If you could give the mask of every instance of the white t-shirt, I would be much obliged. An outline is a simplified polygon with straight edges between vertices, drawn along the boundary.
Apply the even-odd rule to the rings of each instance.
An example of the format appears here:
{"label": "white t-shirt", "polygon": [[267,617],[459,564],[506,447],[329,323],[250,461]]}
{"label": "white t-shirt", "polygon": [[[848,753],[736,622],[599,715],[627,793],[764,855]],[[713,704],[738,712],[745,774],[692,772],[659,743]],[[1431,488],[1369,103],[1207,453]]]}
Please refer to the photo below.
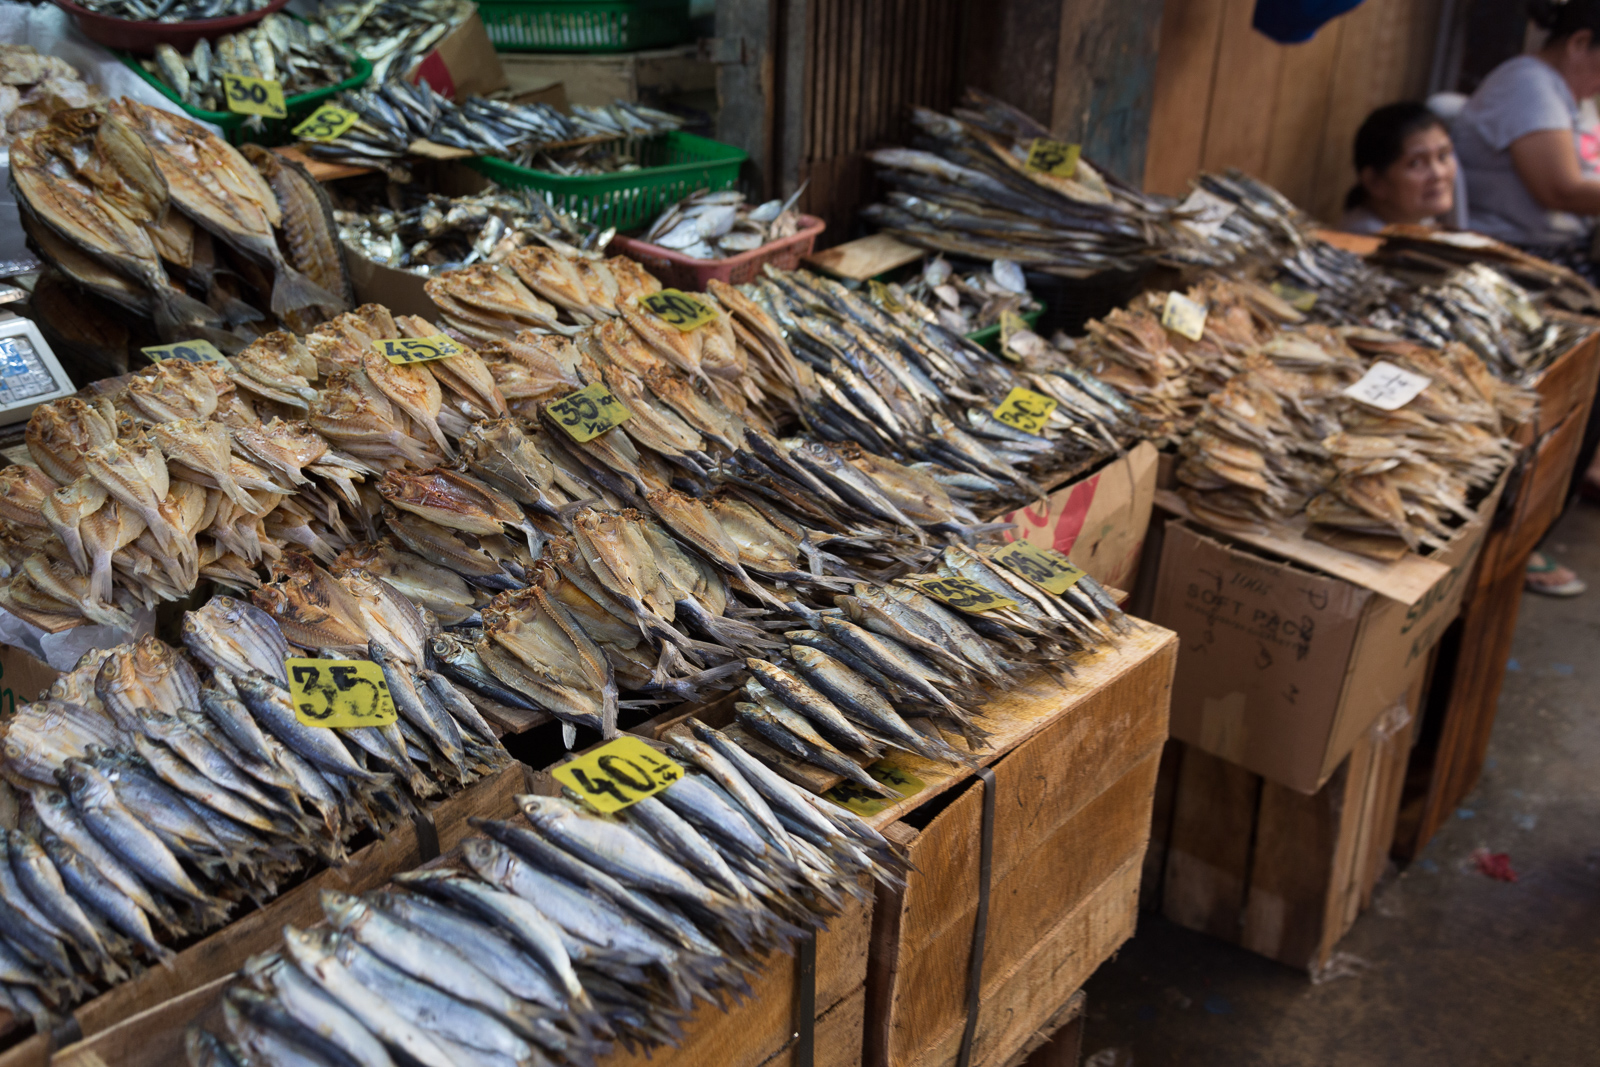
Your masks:
{"label": "white t-shirt", "polygon": [[[1572,130],[1575,149],[1581,149],[1578,104],[1564,78],[1553,68],[1535,56],[1523,55],[1504,62],[1485,79],[1457,117],[1452,131],[1457,158],[1466,180],[1470,229],[1521,247],[1550,248],[1587,240],[1594,220],[1563,212],[1549,211],[1538,204],[1514,169],[1508,146],[1529,133],[1555,129]],[[1596,164],[1579,152],[1579,163],[1586,178],[1600,177]]]}

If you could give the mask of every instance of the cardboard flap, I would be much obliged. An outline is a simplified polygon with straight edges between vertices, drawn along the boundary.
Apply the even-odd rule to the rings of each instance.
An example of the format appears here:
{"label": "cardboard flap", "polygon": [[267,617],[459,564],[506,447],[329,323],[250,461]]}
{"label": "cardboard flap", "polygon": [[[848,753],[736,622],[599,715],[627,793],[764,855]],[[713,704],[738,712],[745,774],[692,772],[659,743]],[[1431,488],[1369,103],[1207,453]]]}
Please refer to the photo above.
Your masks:
{"label": "cardboard flap", "polygon": [[[1261,523],[1263,533],[1240,530],[1221,530],[1227,537],[1352,583],[1409,606],[1418,603],[1452,569],[1448,564],[1410,552],[1394,562],[1384,562],[1359,555],[1307,538],[1304,532],[1310,521],[1302,514],[1286,523]],[[1156,503],[1164,509],[1204,528],[1212,528],[1192,513],[1181,495],[1170,490],[1157,490]]]}

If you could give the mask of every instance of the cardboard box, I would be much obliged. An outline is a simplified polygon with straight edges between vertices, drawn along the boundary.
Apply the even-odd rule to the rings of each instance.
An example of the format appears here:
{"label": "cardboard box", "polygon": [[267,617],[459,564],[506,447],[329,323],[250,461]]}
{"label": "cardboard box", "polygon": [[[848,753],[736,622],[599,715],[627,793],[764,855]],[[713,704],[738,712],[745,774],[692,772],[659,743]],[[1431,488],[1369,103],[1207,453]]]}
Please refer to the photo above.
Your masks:
{"label": "cardboard box", "polygon": [[[1504,478],[1444,548],[1425,558],[1410,553],[1393,563],[1380,563],[1278,530],[1263,534],[1213,535],[1182,519],[1167,523],[1150,619],[1179,633],[1182,641],[1172,713],[1172,736],[1292,789],[1312,794],[1322,787],[1367,728],[1424,672],[1429,654],[1457,612],[1504,484]],[[1159,506],[1180,516],[1188,514],[1181,497],[1163,491]]]}
{"label": "cardboard box", "polygon": [[1131,590],[1151,516],[1157,481],[1158,452],[1150,442],[1143,442],[1094,473],[1051,492],[1043,507],[1029,507],[1002,515],[998,521],[1017,523],[1017,529],[1006,532],[1007,539],[1020,539],[1062,552],[1099,582],[1123,590]]}
{"label": "cardboard box", "polygon": [[406,76],[414,84],[426,81],[434,90],[451,99],[462,99],[475,95],[484,95],[507,87],[509,83],[493,44],[481,19],[474,8],[473,14],[463,23],[444,37]]}
{"label": "cardboard box", "polygon": [[0,645],[0,717],[7,717],[15,713],[17,708],[38,699],[62,673],[25,650],[11,645]]}
{"label": "cardboard box", "polygon": [[686,45],[621,54],[551,53],[504,53],[498,57],[512,88],[520,91],[562,82],[571,101],[586,106],[606,106],[619,99],[632,102],[716,91],[716,65],[700,58],[697,45]]}
{"label": "cardboard box", "polygon": [[396,315],[403,314],[417,315],[432,321],[438,317],[439,310],[426,293],[424,286],[427,281],[425,277],[379,264],[361,255],[352,247],[346,245],[346,259],[353,283],[357,304],[375,303],[383,305]]}

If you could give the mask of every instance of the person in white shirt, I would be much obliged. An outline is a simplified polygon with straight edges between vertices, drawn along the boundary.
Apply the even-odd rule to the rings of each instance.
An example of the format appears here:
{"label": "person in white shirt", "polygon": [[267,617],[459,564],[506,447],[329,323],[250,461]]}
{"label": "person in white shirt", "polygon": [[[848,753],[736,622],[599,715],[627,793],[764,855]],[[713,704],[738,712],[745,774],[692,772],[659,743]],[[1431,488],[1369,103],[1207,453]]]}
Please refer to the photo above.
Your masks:
{"label": "person in white shirt", "polygon": [[1356,134],[1353,157],[1359,183],[1349,192],[1341,228],[1352,233],[1376,234],[1389,224],[1440,224],[1453,213],[1458,168],[1452,141],[1443,120],[1422,103],[1404,102],[1379,107],[1368,116]]}

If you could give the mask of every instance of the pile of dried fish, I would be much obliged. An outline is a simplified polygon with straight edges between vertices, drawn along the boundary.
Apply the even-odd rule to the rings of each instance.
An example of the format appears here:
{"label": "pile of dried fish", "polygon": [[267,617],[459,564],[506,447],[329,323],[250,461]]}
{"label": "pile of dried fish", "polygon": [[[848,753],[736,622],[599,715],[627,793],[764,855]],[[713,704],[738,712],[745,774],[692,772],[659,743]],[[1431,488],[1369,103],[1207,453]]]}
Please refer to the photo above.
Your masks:
{"label": "pile of dried fish", "polygon": [[173,22],[214,19],[247,14],[266,7],[270,0],[83,0],[81,5],[98,14],[131,20]]}
{"label": "pile of dried fish", "polygon": [[0,43],[0,129],[8,138],[45,126],[56,113],[73,108],[89,107],[103,99],[98,89],[85,84],[76,68],[60,57],[41,55],[30,45]]}
{"label": "pile of dried fish", "polygon": [[373,64],[372,80],[379,85],[394,78],[407,79],[413,67],[431,51],[435,45],[472,15],[474,8],[470,0],[429,0],[419,3],[408,0],[382,0],[378,4],[349,2],[321,5],[316,18],[337,41],[349,47]]}
{"label": "pile of dried fish", "polygon": [[359,898],[327,891],[321,897],[325,926],[284,929],[282,950],[252,958],[223,996],[224,1033],[192,1029],[185,1038],[191,1067],[265,1062],[463,1065],[592,1064],[614,1045],[638,1051],[677,1042],[696,1000],[720,1007],[745,995],[764,951],[787,948],[841,908],[845,895],[863,896],[863,873],[898,885],[903,864],[883,837],[853,814],[797,789],[752,759],[723,735],[694,721],[694,736],[676,737],[671,753],[691,771],[667,789],[608,819],[566,800],[523,795],[521,821],[475,823],[488,835],[464,841],[458,865],[400,874],[388,888]]}
{"label": "pile of dried fish", "polygon": [[862,216],[903,240],[922,247],[978,259],[1007,258],[1029,268],[1070,277],[1082,277],[1102,271],[1135,269],[1180,239],[1167,207],[1080,159],[1070,178],[1028,167],[1030,147],[1036,139],[1049,139],[1049,131],[1020,111],[970,88],[953,117],[918,108],[911,117],[924,147],[882,149],[866,153],[891,191],[886,203],[869,205]]}
{"label": "pile of dried fish", "polygon": [[941,324],[953,333],[968,335],[999,324],[1003,314],[1009,312],[1019,314],[1040,310],[1041,305],[1030,295],[1022,269],[1012,260],[994,259],[988,271],[975,270],[963,278],[940,254],[926,262],[920,274],[904,286],[904,291],[933,309]]}
{"label": "pile of dried fish", "polygon": [[514,251],[550,238],[585,249],[604,247],[608,234],[552,208],[536,190],[491,186],[483,192],[459,197],[419,193],[406,186],[379,187],[399,205],[370,206],[376,198],[350,191],[348,181],[334,194],[337,205],[333,214],[339,226],[340,240],[348,247],[373,262],[425,276],[481,262],[498,264]]}
{"label": "pile of dried fish", "polygon": [[735,190],[697,192],[664,210],[642,236],[643,240],[697,259],[721,259],[755,250],[769,243],[793,236],[800,229],[800,215],[792,209],[804,188],[785,201],[771,200],[755,207],[746,205],[744,194]]}
{"label": "pile of dried fish", "polygon": [[157,44],[153,59],[141,60],[143,66],[177,94],[183,104],[210,112],[228,111],[223,75],[233,74],[278,81],[286,97],[310,92],[342,82],[351,75],[351,60],[322,27],[275,12],[251,28],[217,38],[215,42],[202,38],[186,57],[169,44]]}

